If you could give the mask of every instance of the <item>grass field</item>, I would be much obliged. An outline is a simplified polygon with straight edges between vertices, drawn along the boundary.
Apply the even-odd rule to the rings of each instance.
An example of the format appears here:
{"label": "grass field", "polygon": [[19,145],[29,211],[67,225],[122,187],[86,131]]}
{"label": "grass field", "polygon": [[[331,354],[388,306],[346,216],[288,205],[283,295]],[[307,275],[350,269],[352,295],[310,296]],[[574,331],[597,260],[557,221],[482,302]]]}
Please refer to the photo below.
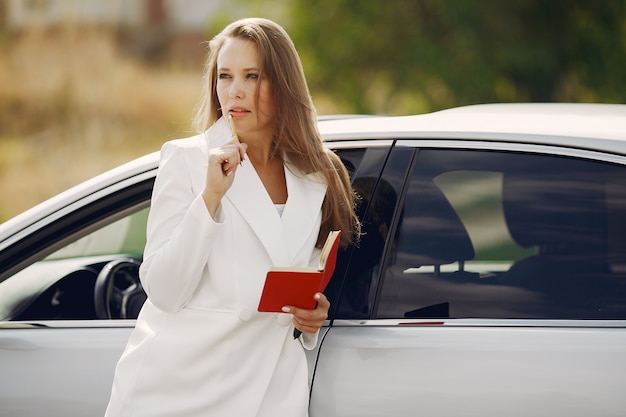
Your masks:
{"label": "grass field", "polygon": [[0,40],[0,154],[0,222],[92,176],[145,153],[157,150],[164,141],[190,134],[190,120],[201,86],[200,66],[196,69],[171,62],[154,66],[122,53],[112,33],[102,30],[66,30],[53,33],[35,31]]}

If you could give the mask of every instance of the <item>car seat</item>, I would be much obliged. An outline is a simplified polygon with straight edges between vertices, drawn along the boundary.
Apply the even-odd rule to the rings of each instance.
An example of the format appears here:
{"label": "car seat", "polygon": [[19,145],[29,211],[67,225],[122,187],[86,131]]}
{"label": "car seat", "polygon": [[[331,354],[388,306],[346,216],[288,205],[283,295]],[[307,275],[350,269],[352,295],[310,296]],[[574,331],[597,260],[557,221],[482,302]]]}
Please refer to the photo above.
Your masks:
{"label": "car seat", "polygon": [[458,271],[464,271],[464,261],[473,259],[475,254],[473,245],[464,225],[456,212],[440,189],[431,180],[423,180],[418,184],[412,183],[412,190],[417,191],[406,197],[412,200],[405,203],[405,212],[399,226],[398,245],[400,250],[410,255],[410,266],[414,267],[427,266],[434,266],[436,274],[439,274],[442,265],[458,262]]}
{"label": "car seat", "polygon": [[531,317],[564,318],[585,317],[595,314],[601,309],[600,294],[611,274],[607,253],[607,217],[603,184],[589,180],[574,180],[565,172],[546,174],[505,173],[503,179],[503,211],[511,237],[521,248],[535,248],[535,254],[517,261],[500,279],[502,284],[517,286],[536,292],[543,304],[536,310],[528,313]]}
{"label": "car seat", "polygon": [[[474,258],[475,254],[473,244],[461,219],[441,190],[431,180],[425,179],[411,183],[411,192],[407,197],[403,215],[398,227],[397,242],[397,260],[391,269],[395,285],[397,297],[406,301],[408,305],[417,307],[403,313],[404,318],[435,318],[450,317],[450,295],[448,291],[451,286],[465,282],[478,282],[479,274],[465,271],[465,262]],[[457,263],[456,267],[442,271],[442,266]],[[429,273],[425,267],[433,267],[433,272]]]}

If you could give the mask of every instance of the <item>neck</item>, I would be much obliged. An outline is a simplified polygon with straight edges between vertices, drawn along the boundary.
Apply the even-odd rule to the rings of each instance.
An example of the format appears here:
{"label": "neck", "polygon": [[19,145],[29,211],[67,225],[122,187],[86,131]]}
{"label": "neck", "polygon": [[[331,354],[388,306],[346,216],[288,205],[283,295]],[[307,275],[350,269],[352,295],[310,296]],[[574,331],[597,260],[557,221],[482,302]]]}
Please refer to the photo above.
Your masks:
{"label": "neck", "polygon": [[248,147],[246,151],[247,155],[255,165],[264,165],[270,163],[272,160],[277,159],[277,156],[273,150],[272,151],[271,143],[265,144],[253,143],[255,144],[248,143]]}

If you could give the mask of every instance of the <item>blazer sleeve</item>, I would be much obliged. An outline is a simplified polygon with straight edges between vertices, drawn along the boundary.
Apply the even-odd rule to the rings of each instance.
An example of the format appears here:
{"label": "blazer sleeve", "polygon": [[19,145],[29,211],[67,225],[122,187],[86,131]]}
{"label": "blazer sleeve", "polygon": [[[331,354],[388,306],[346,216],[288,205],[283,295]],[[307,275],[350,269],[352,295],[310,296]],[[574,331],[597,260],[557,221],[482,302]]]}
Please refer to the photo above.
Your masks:
{"label": "blazer sleeve", "polygon": [[216,216],[217,221],[211,217],[200,194],[192,188],[192,176],[194,172],[191,168],[198,163],[189,160],[190,152],[196,151],[179,145],[174,141],[163,145],[161,152],[161,159],[153,191],[151,206],[147,228],[147,241],[144,253],[144,260],[140,269],[141,282],[152,304],[162,310],[170,312],[180,310],[189,301],[200,281],[216,234],[221,226],[222,217],[221,208]]}
{"label": "blazer sleeve", "polygon": [[318,332],[312,333],[302,333],[300,337],[301,342],[304,348],[308,350],[313,350],[317,344],[320,330],[316,331]]}

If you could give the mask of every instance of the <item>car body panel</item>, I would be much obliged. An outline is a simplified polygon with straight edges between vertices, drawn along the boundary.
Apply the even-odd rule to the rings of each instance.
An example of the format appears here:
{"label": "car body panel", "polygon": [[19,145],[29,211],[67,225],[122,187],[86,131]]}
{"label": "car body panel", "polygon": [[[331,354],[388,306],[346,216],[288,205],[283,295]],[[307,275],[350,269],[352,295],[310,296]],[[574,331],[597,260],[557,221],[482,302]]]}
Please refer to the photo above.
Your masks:
{"label": "car body panel", "polygon": [[452,322],[401,323],[387,326],[378,321],[373,325],[359,324],[345,326],[336,322],[324,340],[316,372],[316,382],[311,400],[312,416],[344,417],[349,416],[407,416],[414,415],[447,416],[455,415],[472,416],[621,416],[626,408],[626,398],[622,395],[626,382],[626,334],[623,323],[613,323],[621,327],[594,327],[592,322],[579,327],[551,327],[516,325],[512,322],[482,327],[479,322],[457,326]]}
{"label": "car body panel", "polygon": [[[46,322],[38,323],[31,328],[11,328],[0,323],[0,366],[2,370],[0,394],[0,415],[31,417],[40,416],[48,410],[50,415],[59,415],[92,417],[103,416],[111,387],[115,365],[120,356],[132,329],[134,322],[125,324],[126,327],[113,327],[109,324],[74,327],[66,327],[61,323],[54,323],[54,327],[46,327]],[[15,366],[20,364],[28,366]]]}

